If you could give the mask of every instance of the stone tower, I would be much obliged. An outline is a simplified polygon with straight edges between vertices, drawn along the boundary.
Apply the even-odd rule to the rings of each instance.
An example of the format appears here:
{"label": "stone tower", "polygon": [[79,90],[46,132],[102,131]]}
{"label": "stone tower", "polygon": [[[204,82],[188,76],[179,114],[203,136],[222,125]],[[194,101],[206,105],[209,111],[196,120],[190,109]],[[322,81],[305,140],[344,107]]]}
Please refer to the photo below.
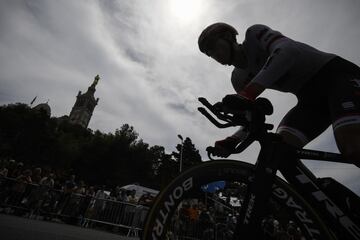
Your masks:
{"label": "stone tower", "polygon": [[94,109],[97,104],[99,100],[99,98],[95,99],[94,94],[96,90],[95,88],[100,78],[98,74],[94,80],[92,84],[88,89],[86,93],[82,94],[80,90],[78,94],[76,101],[72,109],[69,117],[69,121],[74,124],[78,124],[85,128],[87,128],[88,125],[92,116]]}

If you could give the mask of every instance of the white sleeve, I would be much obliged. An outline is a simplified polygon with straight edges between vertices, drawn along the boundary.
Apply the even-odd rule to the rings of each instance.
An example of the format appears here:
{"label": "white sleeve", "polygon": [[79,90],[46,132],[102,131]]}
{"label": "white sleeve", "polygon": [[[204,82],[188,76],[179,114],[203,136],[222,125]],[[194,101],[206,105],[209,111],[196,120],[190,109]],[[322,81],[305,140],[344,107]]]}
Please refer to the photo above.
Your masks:
{"label": "white sleeve", "polygon": [[287,48],[277,47],[271,54],[262,68],[254,78],[251,82],[259,84],[265,87],[270,87],[278,80],[285,75],[294,64],[298,53],[296,49],[288,47]]}
{"label": "white sleeve", "polygon": [[293,65],[298,54],[298,50],[292,46],[293,41],[284,36],[279,32],[274,30],[264,25],[258,24],[250,27],[247,32],[248,37],[251,41],[255,41],[257,47],[269,53],[269,56],[266,62],[262,68],[254,78],[251,82],[259,84],[265,87],[270,87],[278,80],[285,75],[288,71]]}

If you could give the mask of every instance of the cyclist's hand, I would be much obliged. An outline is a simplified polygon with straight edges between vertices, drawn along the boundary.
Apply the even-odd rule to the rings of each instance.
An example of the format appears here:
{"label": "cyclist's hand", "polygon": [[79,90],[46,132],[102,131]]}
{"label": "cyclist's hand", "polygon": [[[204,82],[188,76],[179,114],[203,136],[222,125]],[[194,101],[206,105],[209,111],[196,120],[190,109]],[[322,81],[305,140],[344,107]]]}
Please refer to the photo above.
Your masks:
{"label": "cyclist's hand", "polygon": [[239,94],[228,94],[230,95],[226,95],[222,100],[223,105],[224,105],[229,108],[235,110],[249,110],[253,105],[254,101],[243,96]]}
{"label": "cyclist's hand", "polygon": [[223,111],[223,103],[222,102],[218,102],[213,105],[214,109],[220,112]]}
{"label": "cyclist's hand", "polygon": [[240,140],[240,139],[231,136],[222,140],[216,141],[213,153],[214,156],[225,157],[225,158],[229,156],[229,155],[233,153]]}

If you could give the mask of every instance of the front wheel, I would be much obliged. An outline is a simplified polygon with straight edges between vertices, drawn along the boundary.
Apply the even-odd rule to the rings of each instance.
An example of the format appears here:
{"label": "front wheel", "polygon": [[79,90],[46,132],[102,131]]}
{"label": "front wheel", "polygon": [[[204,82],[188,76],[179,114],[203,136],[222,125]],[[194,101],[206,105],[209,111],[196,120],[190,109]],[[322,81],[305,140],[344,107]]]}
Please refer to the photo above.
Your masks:
{"label": "front wheel", "polygon": [[[218,239],[227,240],[234,239],[234,230],[236,226],[237,216],[240,211],[247,189],[248,181],[253,172],[254,166],[247,163],[230,160],[222,160],[205,162],[182,173],[169,184],[164,190],[160,192],[147,216],[142,238],[143,240],[188,239],[196,239],[203,240]],[[267,204],[266,211],[259,227],[264,239],[279,239],[283,240],[292,239],[296,240],[325,239],[335,239],[314,211],[301,196],[296,193],[286,182],[276,177],[272,189],[272,194]],[[244,239],[239,236],[238,239]]]}

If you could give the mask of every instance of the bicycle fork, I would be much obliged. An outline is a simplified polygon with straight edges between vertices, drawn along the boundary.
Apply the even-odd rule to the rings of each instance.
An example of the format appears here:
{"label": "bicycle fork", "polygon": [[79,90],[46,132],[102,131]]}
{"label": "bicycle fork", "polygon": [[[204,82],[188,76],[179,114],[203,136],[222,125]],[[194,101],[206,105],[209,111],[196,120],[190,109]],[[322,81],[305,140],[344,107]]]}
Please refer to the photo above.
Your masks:
{"label": "bicycle fork", "polygon": [[274,136],[269,136],[273,139],[264,142],[267,144],[262,145],[260,153],[255,166],[254,172],[248,180],[249,182],[247,192],[239,215],[233,240],[237,240],[239,239],[244,240],[244,236],[247,239],[261,239],[264,235],[264,234],[260,227],[266,210],[266,204],[272,191],[272,187],[280,161],[284,158],[284,149],[283,144],[278,141]]}

